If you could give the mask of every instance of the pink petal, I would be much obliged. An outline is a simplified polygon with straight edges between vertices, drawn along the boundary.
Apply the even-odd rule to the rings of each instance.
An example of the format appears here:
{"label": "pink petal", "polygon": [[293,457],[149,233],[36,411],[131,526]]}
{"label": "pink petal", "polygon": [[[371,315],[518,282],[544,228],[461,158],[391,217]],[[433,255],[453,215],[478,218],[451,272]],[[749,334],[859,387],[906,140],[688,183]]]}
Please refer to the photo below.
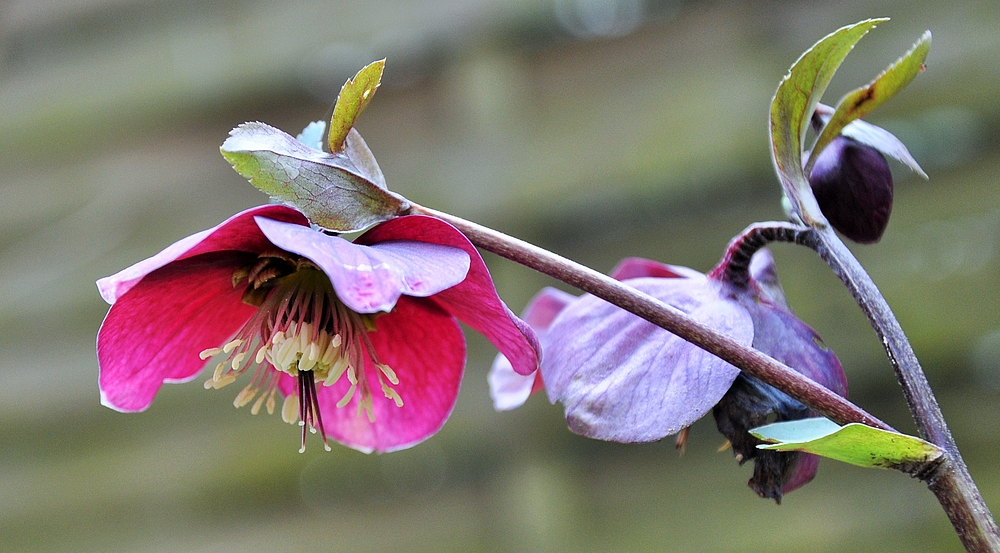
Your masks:
{"label": "pink petal", "polygon": [[458,248],[408,240],[397,240],[369,245],[356,244],[339,237],[327,235],[306,227],[259,218],[257,222],[264,235],[280,248],[306,257],[322,269],[330,279],[340,300],[354,311],[364,313],[389,312],[401,295],[424,297],[436,294],[461,282],[468,272],[470,260],[466,252]]}
{"label": "pink petal", "polygon": [[462,233],[447,223],[432,217],[413,215],[394,219],[373,228],[357,239],[357,243],[373,244],[393,240],[411,240],[438,244],[461,248],[468,253],[471,263],[468,274],[464,281],[433,296],[444,309],[489,339],[510,362],[515,371],[521,374],[532,374],[538,367],[540,350],[534,333],[529,326],[514,315],[499,297],[486,266],[477,250]]}
{"label": "pink petal", "polygon": [[217,226],[179,240],[154,256],[139,262],[113,275],[98,280],[97,285],[102,296],[107,302],[113,304],[146,275],[174,261],[209,252],[232,250],[258,253],[271,245],[257,227],[253,217],[260,216],[301,225],[309,224],[303,215],[290,207],[278,205],[266,205],[249,209],[233,216]]}
{"label": "pink petal", "polygon": [[538,292],[529,302],[522,313],[522,318],[536,333],[547,330],[555,318],[563,309],[578,297],[555,288],[547,287]]}
{"label": "pink petal", "polygon": [[[377,331],[368,334],[379,358],[396,372],[400,383],[394,388],[404,400],[401,408],[383,395],[377,376],[378,369],[368,359],[366,363],[365,375],[372,390],[375,422],[371,423],[364,413],[358,414],[358,393],[344,408],[337,408],[336,404],[348,390],[349,384],[344,376],[335,385],[318,390],[323,422],[327,435],[341,443],[364,452],[385,452],[407,448],[429,437],[442,427],[454,407],[465,365],[465,340],[460,327],[454,319],[432,302],[403,297],[392,312],[376,319]],[[292,391],[283,384],[283,392]]]}
{"label": "pink petal", "polygon": [[99,382],[103,405],[124,412],[142,411],[146,409],[163,383],[190,380],[207,363],[198,356],[202,350],[219,346],[239,329],[254,312],[254,308],[241,303],[242,288],[232,286],[232,275],[235,268],[252,260],[252,256],[235,252],[219,252],[173,262],[162,268],[151,272],[136,283],[111,306],[98,334],[97,348],[100,371]]}
{"label": "pink petal", "polygon": [[[523,405],[531,394],[540,390],[544,385],[539,370],[526,376],[515,372],[511,364],[503,354],[497,354],[488,376],[490,392],[496,410],[509,410]],[[528,304],[522,313],[523,320],[533,328],[541,339],[544,332],[555,318],[566,306],[577,298],[572,295],[557,289],[548,287],[542,289]]]}
{"label": "pink petal", "polygon": [[656,261],[643,258],[634,257],[622,259],[610,273],[611,277],[621,281],[636,278],[647,277],[670,278],[695,278],[705,276],[700,273],[686,267],[667,265]]}

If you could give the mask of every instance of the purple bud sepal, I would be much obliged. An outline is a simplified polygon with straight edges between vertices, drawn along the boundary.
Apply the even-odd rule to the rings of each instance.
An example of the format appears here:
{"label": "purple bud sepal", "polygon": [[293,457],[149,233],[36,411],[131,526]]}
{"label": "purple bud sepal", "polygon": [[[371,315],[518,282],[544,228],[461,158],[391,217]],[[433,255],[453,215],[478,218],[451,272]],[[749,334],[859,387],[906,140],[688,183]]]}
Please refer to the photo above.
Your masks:
{"label": "purple bud sepal", "polygon": [[762,442],[749,433],[751,429],[771,423],[802,419],[810,416],[809,409],[786,394],[762,382],[754,377],[741,373],[726,394],[712,410],[718,430],[730,441],[736,459],[741,465],[750,459],[754,460],[754,473],[748,484],[760,497],[774,499],[779,505],[783,494],[791,491],[811,481],[815,474],[815,463],[808,460],[800,466],[800,461],[814,456],[797,452],[784,452],[756,449]]}
{"label": "purple bud sepal", "polygon": [[893,202],[893,185],[891,172],[885,157],[876,149],[842,135],[836,137],[819,154],[809,176],[811,188],[821,210],[833,227],[849,239],[859,243],[873,243],[879,241],[887,226]]}

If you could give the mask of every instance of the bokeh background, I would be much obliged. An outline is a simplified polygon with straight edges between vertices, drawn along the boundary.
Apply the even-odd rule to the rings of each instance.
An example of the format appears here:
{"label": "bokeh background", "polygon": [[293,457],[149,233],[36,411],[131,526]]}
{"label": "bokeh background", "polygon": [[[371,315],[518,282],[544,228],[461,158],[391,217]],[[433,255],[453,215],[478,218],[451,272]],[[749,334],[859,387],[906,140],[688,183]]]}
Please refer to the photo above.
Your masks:
{"label": "bokeh background", "polygon": [[[1000,217],[1000,103],[1000,12],[993,1],[887,1],[471,0],[352,2],[297,1],[8,0],[0,5],[0,481],[0,548],[4,551],[851,551],[956,551],[961,547],[931,493],[906,475],[824,462],[816,480],[775,507],[746,488],[750,467],[738,467],[709,419],[694,425],[686,455],[676,453],[671,439],[644,445],[606,444],[570,434],[559,408],[537,395],[516,412],[493,412],[485,376],[495,350],[471,332],[468,368],[457,407],[442,432],[410,450],[381,456],[313,447],[299,455],[297,430],[272,417],[232,409],[233,390],[207,391],[197,382],[167,386],[147,413],[122,415],[99,405],[94,339],[106,309],[93,282],[266,198],[230,169],[217,150],[231,127],[259,119],[293,133],[324,115],[343,81],[372,59],[389,58],[383,86],[358,125],[394,189],[423,204],[478,220],[605,271],[627,254],[708,270],[717,262],[728,239],[752,221],[782,218],[767,145],[767,110],[777,82],[801,52],[829,31],[867,17],[892,16],[858,45],[829,88],[828,103],[868,80],[903,53],[926,28],[935,33],[926,73],[869,119],[899,135],[932,178],[923,182],[894,164],[898,198],[883,242],[854,249],[893,305],[927,371],[973,475],[994,512],[1000,511],[1000,318],[998,308]],[[914,429],[879,343],[843,288],[809,250],[781,245],[774,252],[793,308],[837,351],[847,369],[854,401],[905,432]],[[550,279],[486,254],[501,294],[516,312]]]}

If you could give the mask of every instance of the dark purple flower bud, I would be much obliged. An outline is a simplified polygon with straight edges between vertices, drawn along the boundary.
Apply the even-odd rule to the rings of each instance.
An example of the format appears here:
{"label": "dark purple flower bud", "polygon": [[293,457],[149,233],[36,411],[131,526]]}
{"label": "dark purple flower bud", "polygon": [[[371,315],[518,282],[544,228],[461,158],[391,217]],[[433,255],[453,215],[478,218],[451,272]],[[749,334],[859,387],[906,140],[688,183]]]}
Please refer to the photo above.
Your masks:
{"label": "dark purple flower bud", "polygon": [[888,164],[882,154],[876,149],[844,136],[837,136],[819,153],[809,177],[811,188],[822,211],[833,227],[849,239],[861,243],[874,243],[880,239],[888,223],[893,199],[892,177]]}

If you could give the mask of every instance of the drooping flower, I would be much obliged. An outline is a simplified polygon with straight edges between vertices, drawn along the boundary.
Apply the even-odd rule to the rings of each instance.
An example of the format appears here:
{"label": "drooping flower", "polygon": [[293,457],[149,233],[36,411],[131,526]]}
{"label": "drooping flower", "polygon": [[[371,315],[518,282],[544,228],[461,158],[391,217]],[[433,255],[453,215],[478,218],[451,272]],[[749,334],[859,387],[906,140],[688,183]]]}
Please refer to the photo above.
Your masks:
{"label": "drooping flower", "polygon": [[189,381],[201,371],[209,357],[221,357],[205,388],[224,388],[245,373],[252,374],[233,402],[238,407],[252,404],[251,412],[275,411],[278,397],[283,396],[282,418],[302,425],[302,448],[309,429],[361,451],[390,451],[411,446],[439,430],[454,406],[465,364],[465,340],[456,318],[485,335],[510,359],[515,370],[528,375],[537,369],[537,341],[529,327],[512,314],[498,297],[482,258],[463,235],[445,222],[426,216],[403,216],[374,227],[353,242],[312,229],[303,214],[287,206],[267,205],[241,212],[216,227],[185,238],[152,257],[97,282],[102,295],[112,306],[97,336],[102,404],[129,413],[147,409],[163,383]]}
{"label": "drooping flower", "polygon": [[[545,323],[537,328],[543,351],[541,376],[550,401],[563,403],[569,428],[579,434],[598,439],[628,443],[654,441],[682,431],[710,411],[714,411],[720,431],[729,439],[740,462],[755,459],[755,473],[749,484],[760,496],[776,499],[813,479],[818,462],[813,456],[797,453],[765,452],[754,447],[759,443],[746,430],[771,422],[808,417],[811,412],[800,403],[703,350],[634,315],[590,295],[552,298],[552,292],[541,292],[523,315],[530,324]],[[765,352],[841,395],[846,395],[846,381],[841,364],[816,334],[789,311],[768,251],[761,250],[752,259],[746,281],[733,282],[721,266],[707,275],[686,268],[664,265],[649,260],[627,259],[612,273],[614,277],[681,310],[701,322],[743,344]],[[507,388],[492,387],[497,408],[513,408],[523,402],[541,383],[516,376],[499,355],[491,374],[491,383],[504,382]]]}

